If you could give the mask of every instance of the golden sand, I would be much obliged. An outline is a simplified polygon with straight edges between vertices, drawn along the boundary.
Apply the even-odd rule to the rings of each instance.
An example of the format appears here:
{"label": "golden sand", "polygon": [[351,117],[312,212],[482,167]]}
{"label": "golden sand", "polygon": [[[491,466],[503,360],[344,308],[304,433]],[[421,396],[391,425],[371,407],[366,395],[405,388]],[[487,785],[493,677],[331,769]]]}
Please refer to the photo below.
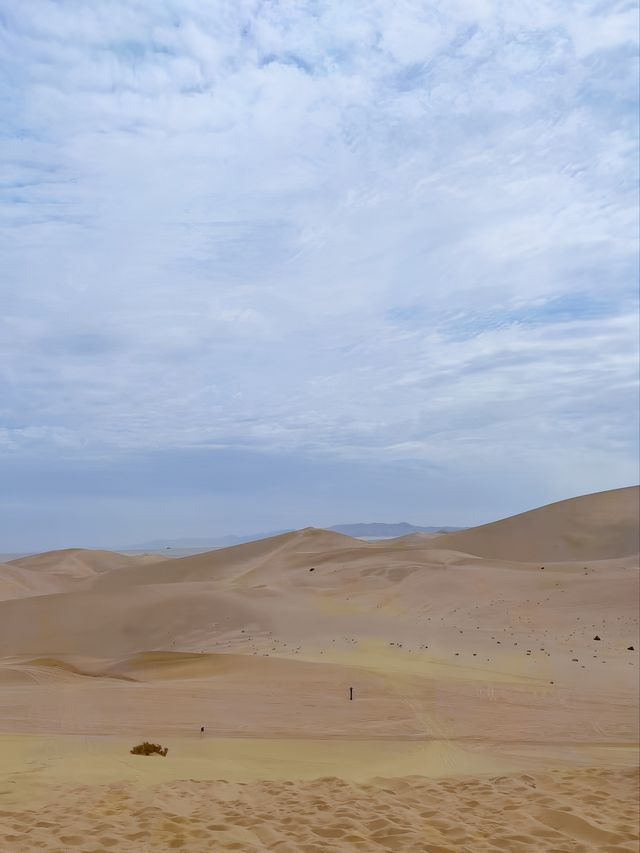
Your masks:
{"label": "golden sand", "polygon": [[[324,531],[307,530],[197,556],[163,560],[75,550],[22,559],[0,567],[0,745],[0,851],[214,850],[343,851],[638,851],[638,633],[637,488],[572,500],[465,533],[367,543]],[[146,739],[169,747],[167,758],[132,756],[129,748]]]}

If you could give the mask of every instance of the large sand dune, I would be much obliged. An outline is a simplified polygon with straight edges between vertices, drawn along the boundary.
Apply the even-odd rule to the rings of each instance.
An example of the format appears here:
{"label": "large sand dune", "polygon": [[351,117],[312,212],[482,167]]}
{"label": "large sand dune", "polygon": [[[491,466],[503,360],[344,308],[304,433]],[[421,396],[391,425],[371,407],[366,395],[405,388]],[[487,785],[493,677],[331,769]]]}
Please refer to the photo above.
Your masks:
{"label": "large sand dune", "polygon": [[556,503],[487,525],[438,537],[434,541],[435,547],[444,547],[492,558],[523,561],[576,560],[595,560],[634,555],[640,550],[638,519],[640,515],[639,487],[628,488],[588,495]]}
{"label": "large sand dune", "polygon": [[166,558],[155,555],[145,555],[131,556],[107,551],[80,549],[65,549],[14,559],[0,565],[0,601],[8,599],[71,591],[79,587],[79,582],[105,572],[141,565],[151,562],[156,563]]}
{"label": "large sand dune", "polygon": [[[332,532],[308,529],[195,556],[167,559],[75,550],[46,553],[0,566],[0,749],[7,760],[0,776],[0,848],[10,850],[387,850],[473,851],[478,850],[636,850],[634,782],[627,769],[637,764],[638,698],[638,489],[625,489],[566,501],[465,532],[367,543]],[[128,747],[145,738],[169,745],[167,759],[129,756]],[[70,784],[77,808],[65,807]],[[618,805],[607,800],[607,789],[617,791]]]}

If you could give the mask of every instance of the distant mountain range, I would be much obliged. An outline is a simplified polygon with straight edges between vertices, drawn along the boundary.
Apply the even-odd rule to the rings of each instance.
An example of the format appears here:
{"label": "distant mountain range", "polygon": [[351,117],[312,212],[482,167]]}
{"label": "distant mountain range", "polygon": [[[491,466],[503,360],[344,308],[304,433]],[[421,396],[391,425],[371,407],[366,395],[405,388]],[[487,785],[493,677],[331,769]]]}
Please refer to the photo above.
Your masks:
{"label": "distant mountain range", "polygon": [[[129,546],[128,550],[150,550],[155,551],[165,549],[200,549],[228,547],[291,532],[291,529],[243,535],[228,535],[220,537],[196,538],[181,538],[162,540],[156,540]],[[364,539],[377,539],[394,538],[415,533],[445,533],[457,531],[465,528],[446,526],[437,527],[431,526],[417,526],[405,522],[391,523],[380,523],[374,522],[337,525],[327,529],[353,537]]]}

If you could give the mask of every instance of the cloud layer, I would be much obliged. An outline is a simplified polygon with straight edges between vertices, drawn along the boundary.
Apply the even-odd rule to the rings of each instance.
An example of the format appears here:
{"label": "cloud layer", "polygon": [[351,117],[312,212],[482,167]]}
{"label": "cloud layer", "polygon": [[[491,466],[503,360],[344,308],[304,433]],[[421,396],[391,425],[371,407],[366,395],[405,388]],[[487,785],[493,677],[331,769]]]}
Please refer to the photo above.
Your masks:
{"label": "cloud layer", "polygon": [[0,375],[0,453],[29,467],[52,453],[75,460],[200,450],[260,452],[362,464],[419,464],[488,479],[510,459],[526,488],[545,471],[554,497],[635,481],[637,474],[637,12],[633,3],[537,2],[291,2],[171,0],[114,0],[107,5],[43,0],[21,4],[0,0],[2,144]]}

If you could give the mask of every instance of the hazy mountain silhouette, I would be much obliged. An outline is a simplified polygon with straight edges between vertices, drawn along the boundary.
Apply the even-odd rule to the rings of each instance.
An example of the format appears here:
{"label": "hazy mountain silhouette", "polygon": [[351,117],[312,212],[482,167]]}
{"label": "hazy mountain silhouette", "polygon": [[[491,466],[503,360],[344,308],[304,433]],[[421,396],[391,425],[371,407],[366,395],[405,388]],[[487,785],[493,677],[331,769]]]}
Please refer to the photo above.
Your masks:
{"label": "hazy mountain silhouette", "polygon": [[[242,535],[228,535],[220,537],[189,537],[161,540],[155,540],[130,546],[127,550],[195,549],[215,548],[226,547],[267,538],[285,533],[291,532],[291,529],[280,530]],[[359,538],[393,538],[414,533],[445,533],[458,531],[465,528],[449,526],[417,526],[405,522],[389,523],[372,522],[335,525],[328,530]]]}

